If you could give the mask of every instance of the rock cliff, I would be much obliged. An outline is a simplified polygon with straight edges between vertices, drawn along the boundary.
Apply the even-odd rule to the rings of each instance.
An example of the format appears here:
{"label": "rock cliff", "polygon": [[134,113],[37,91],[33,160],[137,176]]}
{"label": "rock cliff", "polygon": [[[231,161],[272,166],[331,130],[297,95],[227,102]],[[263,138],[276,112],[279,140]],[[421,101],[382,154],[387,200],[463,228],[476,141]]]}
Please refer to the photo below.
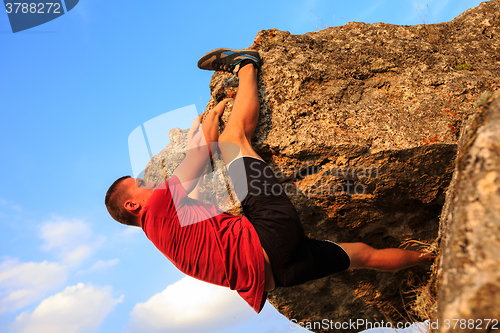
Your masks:
{"label": "rock cliff", "polygon": [[[443,211],[440,225],[441,245],[441,255],[438,273],[438,286],[439,290],[437,318],[441,324],[439,332],[446,332],[445,323],[449,320],[451,327],[457,324],[453,319],[462,319],[468,322],[458,322],[462,332],[474,332],[476,328],[499,327],[500,313],[500,91],[497,91],[490,99],[481,105],[478,113],[473,116],[468,126],[464,128],[458,144],[458,155],[456,161],[456,168]],[[496,319],[496,322],[487,322],[488,319]]]}
{"label": "rock cliff", "polygon": [[[453,172],[458,136],[465,120],[476,112],[475,102],[484,90],[495,91],[500,85],[500,0],[494,0],[467,11],[450,22],[430,25],[398,26],[380,23],[372,24],[352,23],[302,35],[295,35],[274,29],[259,32],[253,46],[262,56],[264,63],[259,77],[260,119],[253,141],[255,149],[271,166],[299,212],[306,232],[310,237],[338,242],[364,242],[376,248],[397,247],[407,238],[431,242],[438,236],[439,217]],[[269,301],[288,318],[306,323],[314,331],[324,331],[321,321],[325,319],[334,323],[360,319],[371,321],[407,321],[414,316],[406,311],[414,299],[413,289],[428,278],[429,267],[424,266],[393,273],[362,270],[342,273],[294,287],[277,289],[269,295]],[[219,100],[236,95],[238,82],[235,76],[215,72],[210,83],[212,97],[206,109],[211,109]],[[145,175],[148,181],[164,179],[160,160],[169,160],[170,150],[177,149],[173,143],[150,162]],[[220,171],[215,178],[220,182],[206,195],[225,190]],[[223,118],[227,122],[231,107],[229,102]],[[344,331],[358,332],[366,327],[358,327]],[[176,167],[174,163],[166,168],[168,174]],[[227,208],[228,202],[226,197],[221,204]]]}

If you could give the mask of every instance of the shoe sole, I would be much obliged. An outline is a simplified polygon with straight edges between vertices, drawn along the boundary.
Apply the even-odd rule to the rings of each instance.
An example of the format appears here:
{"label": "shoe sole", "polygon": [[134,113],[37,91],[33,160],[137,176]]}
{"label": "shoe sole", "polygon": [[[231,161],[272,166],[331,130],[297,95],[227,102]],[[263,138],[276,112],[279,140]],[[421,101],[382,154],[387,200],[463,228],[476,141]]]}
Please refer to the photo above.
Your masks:
{"label": "shoe sole", "polygon": [[[198,62],[198,66],[200,69],[209,70],[214,70],[211,68],[204,68],[203,69],[202,64],[213,57],[215,57],[214,61],[215,60],[217,59],[217,55],[223,52],[228,51],[238,53],[242,53],[251,57],[253,61],[257,60],[257,63],[260,67],[262,61],[258,52],[250,50],[244,49],[239,50],[235,49],[220,48],[211,51],[202,56]],[[219,53],[217,54],[212,54],[214,53]],[[256,55],[251,55],[254,54]]]}

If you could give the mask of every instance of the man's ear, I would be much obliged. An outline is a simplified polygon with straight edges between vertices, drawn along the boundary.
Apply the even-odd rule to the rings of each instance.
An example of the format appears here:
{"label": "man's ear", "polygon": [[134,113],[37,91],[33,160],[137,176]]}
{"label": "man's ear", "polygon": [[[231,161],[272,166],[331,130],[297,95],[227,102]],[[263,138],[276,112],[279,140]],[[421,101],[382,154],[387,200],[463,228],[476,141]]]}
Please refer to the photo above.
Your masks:
{"label": "man's ear", "polygon": [[138,203],[137,203],[131,199],[127,200],[126,200],[124,204],[124,208],[128,211],[132,213],[137,213],[139,209],[140,211],[141,205]]}

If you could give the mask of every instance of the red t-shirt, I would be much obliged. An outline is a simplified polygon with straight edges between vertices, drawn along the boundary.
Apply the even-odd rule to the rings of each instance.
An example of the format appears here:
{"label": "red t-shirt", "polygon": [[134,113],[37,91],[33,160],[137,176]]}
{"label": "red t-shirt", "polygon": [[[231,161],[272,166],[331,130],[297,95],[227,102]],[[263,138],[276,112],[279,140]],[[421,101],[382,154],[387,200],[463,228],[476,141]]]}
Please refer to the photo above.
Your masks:
{"label": "red t-shirt", "polygon": [[233,215],[220,211],[217,207],[188,197],[182,185],[176,176],[172,176],[161,189],[155,189],[143,211],[141,218],[141,226],[149,240],[183,273],[203,281],[237,290],[240,295],[257,313],[261,311],[268,294],[264,292],[265,276],[265,270],[263,253],[260,241],[253,226],[247,218]]}

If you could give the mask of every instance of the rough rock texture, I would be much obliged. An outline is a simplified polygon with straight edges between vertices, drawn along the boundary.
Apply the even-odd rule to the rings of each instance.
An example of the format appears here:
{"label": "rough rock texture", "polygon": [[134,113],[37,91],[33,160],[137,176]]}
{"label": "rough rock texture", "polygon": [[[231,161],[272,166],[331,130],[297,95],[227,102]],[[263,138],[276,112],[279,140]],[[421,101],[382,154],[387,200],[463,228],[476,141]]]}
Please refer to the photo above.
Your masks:
{"label": "rough rock texture", "polygon": [[[453,171],[457,139],[464,120],[475,111],[474,103],[483,91],[497,89],[500,84],[500,0],[494,0],[467,11],[449,23],[413,26],[398,26],[380,23],[374,24],[352,23],[302,35],[295,35],[274,29],[259,32],[252,48],[259,50],[264,62],[259,79],[261,114],[253,141],[255,149],[272,167],[299,212],[307,234],[311,237],[339,242],[365,242],[376,248],[397,247],[407,238],[431,241],[437,237],[439,216]],[[427,278],[426,266],[393,273],[366,271],[345,272],[291,288],[278,288],[268,296],[270,301],[286,317],[311,324],[325,319],[340,322],[352,319],[409,321],[405,308],[412,299],[411,290]],[[215,73],[210,84],[212,97],[207,110],[225,97],[235,97],[239,79],[226,73]],[[453,69],[462,64],[472,65],[473,71]],[[228,103],[223,119],[227,121],[232,105]],[[168,156],[169,147],[158,156]],[[321,327],[307,326],[316,331],[322,331]],[[153,175],[151,165],[145,173]],[[365,327],[345,331],[358,332]]]}
{"label": "rough rock texture", "polygon": [[[169,131],[169,137],[170,143],[162,152],[154,156],[147,165],[145,173],[145,179],[150,182],[160,183],[165,181],[165,175],[170,176],[186,156],[187,146],[187,136],[188,130],[182,130],[178,128],[175,128]],[[165,169],[165,174],[164,173],[163,169]]]}
{"label": "rough rock texture", "polygon": [[[451,320],[451,325],[456,324],[453,319],[474,320],[461,328],[468,328],[460,331],[472,332],[477,327],[486,328],[487,319],[500,319],[500,91],[497,91],[480,109],[463,132],[458,145],[458,155],[452,184],[447,194],[447,198],[440,225],[441,243],[441,258],[439,268],[440,281],[438,303],[438,320],[443,324],[446,319]],[[440,331],[445,333],[445,327],[441,324]],[[490,323],[490,329],[495,323]]]}

